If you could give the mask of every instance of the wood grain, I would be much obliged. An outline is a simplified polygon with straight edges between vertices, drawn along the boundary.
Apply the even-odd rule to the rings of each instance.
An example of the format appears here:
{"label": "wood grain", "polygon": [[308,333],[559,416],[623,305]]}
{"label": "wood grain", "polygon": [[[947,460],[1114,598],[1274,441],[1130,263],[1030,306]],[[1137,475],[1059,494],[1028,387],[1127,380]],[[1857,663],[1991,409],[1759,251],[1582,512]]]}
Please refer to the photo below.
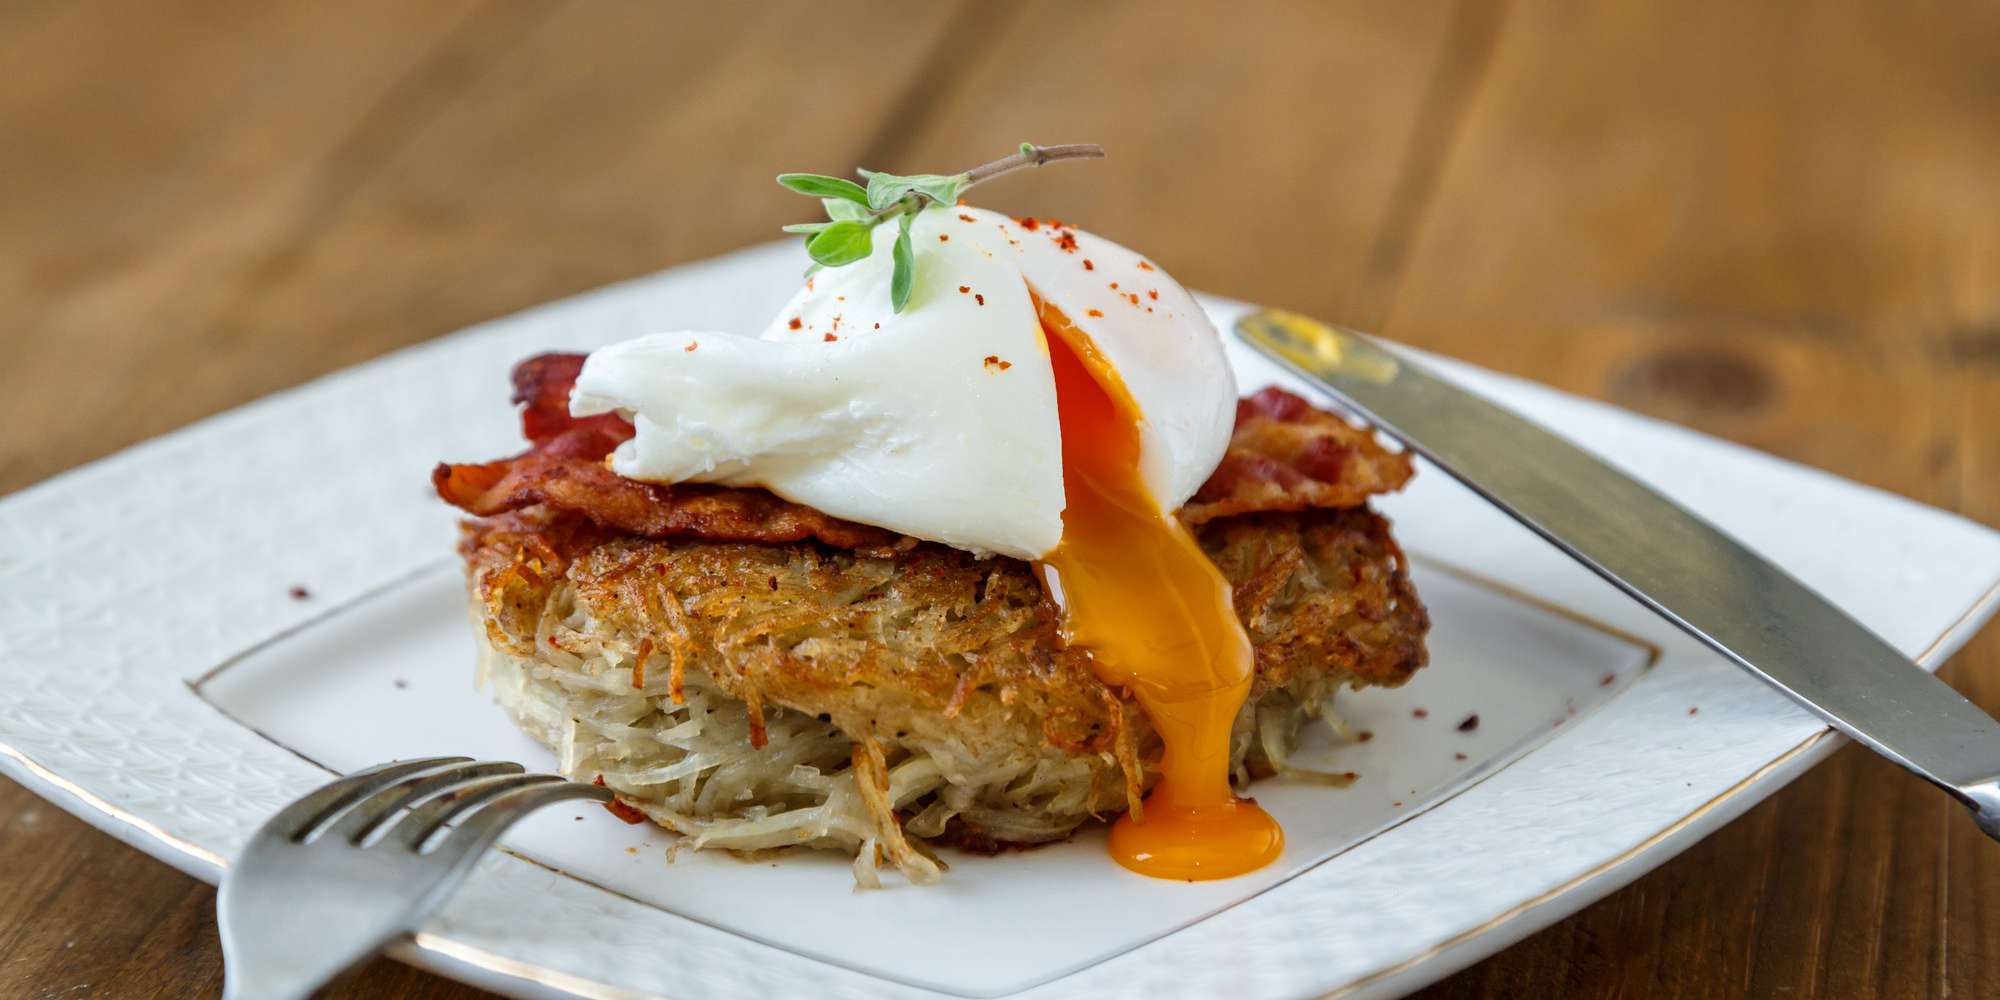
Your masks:
{"label": "wood grain", "polygon": [[[375,3],[17,3],[0,7],[0,341],[0,490],[10,490],[205,415],[383,352],[545,300],[764,239],[799,209],[768,183],[782,169],[956,170],[1023,140],[1105,142],[1114,157],[982,188],[982,204],[1077,221],[1156,256],[1194,287],[1295,307],[1688,425],[1997,524],[2000,517],[2000,89],[1993,86],[2000,8],[1967,4],[1426,2],[1314,5],[1070,4],[858,5],[833,18],[806,4]],[[1952,805],[1874,756],[1851,748],[1660,869],[1580,914],[1419,994],[1429,1000],[1524,997],[1976,997],[2000,995],[2000,855]],[[220,989],[211,890],[103,836],[9,782],[1,785],[0,886],[0,997],[191,996]],[[383,960],[347,976],[327,996],[477,997],[478,992]],[[2000,711],[2000,634],[1987,633],[1946,666],[1944,675],[1989,711]]]}

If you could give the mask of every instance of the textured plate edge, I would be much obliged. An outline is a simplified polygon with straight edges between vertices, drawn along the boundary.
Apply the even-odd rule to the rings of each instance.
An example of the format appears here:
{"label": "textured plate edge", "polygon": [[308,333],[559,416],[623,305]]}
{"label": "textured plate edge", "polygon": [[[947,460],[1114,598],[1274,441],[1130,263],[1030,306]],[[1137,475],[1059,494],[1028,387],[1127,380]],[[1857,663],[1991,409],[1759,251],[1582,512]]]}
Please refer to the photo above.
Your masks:
{"label": "textured plate edge", "polygon": [[[1320,995],[1321,1000],[1357,1000],[1364,997],[1394,997],[1437,981],[1498,952],[1630,884],[1758,804],[1851,741],[1828,726],[1771,759],[1732,786],[1618,854],[1573,877],[1411,957],[1359,977]],[[1961,650],[2000,609],[2000,580],[1995,583],[1913,660],[1933,673]]]}

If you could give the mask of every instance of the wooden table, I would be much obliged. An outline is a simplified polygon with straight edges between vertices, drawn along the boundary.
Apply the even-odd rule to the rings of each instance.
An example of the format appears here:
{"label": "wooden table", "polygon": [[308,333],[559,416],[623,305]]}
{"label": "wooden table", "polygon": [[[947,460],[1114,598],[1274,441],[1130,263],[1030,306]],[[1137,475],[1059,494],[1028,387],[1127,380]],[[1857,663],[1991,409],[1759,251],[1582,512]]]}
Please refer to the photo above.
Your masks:
{"label": "wooden table", "polygon": [[[2000,5],[1855,2],[1222,4],[665,5],[465,0],[129,5],[14,0],[0,8],[0,490],[11,490],[218,410],[482,319],[774,236],[806,207],[769,182],[779,170],[959,170],[1027,140],[1104,142],[1114,158],[994,184],[982,204],[1079,221],[1165,261],[1188,285],[1300,309],[1688,425],[1995,524],[2000,512]],[[1684,855],[1598,905],[1422,993],[1425,998],[2000,996],[2000,853],[1943,797],[1852,747]],[[0,786],[0,995],[29,997],[214,995],[221,980],[210,889],[99,834],[12,784]],[[477,991],[379,961],[338,983],[331,996],[468,997]],[[2000,631],[1989,631],[1943,673],[1988,710],[2000,709]]]}

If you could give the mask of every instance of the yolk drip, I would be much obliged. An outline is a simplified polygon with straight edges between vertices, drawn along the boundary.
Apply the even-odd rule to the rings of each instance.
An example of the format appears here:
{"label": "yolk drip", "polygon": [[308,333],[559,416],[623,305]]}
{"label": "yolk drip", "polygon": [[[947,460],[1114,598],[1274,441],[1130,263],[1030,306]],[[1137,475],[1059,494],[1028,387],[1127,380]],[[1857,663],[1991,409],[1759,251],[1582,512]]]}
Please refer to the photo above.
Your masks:
{"label": "yolk drip", "polygon": [[1127,813],[1111,830],[1110,849],[1120,864],[1148,876],[1189,880],[1227,878],[1259,868],[1277,857],[1284,839],[1276,822],[1252,801],[1237,799],[1229,786],[1229,748],[1232,724],[1251,687],[1253,650],[1234,611],[1229,585],[1178,519],[1161,511],[1140,475],[1139,412],[1117,375],[1086,336],[1055,307],[1036,299],[1056,382],[1066,493],[1062,541],[1037,569],[1065,613],[1064,639],[1088,650],[1100,679],[1131,691],[1164,741],[1160,780],[1143,802],[1142,819]]}

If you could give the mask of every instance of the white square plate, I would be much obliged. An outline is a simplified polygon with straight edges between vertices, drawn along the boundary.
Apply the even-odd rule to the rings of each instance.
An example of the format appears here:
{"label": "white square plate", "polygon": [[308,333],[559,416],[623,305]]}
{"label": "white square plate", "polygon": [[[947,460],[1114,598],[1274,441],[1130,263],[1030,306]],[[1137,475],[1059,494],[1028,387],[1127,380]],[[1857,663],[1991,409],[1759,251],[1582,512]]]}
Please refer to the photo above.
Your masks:
{"label": "white square plate", "polygon": [[[1255,792],[1287,825],[1288,851],[1270,870],[1230,882],[1182,885],[1133,877],[1104,858],[1098,836],[995,859],[956,856],[942,886],[855,894],[842,859],[805,856],[751,864],[703,854],[665,863],[664,837],[594,810],[554,809],[518,829],[402,957],[513,995],[729,997],[747,992],[872,997],[1123,995],[1225,991],[1234,996],[1394,995],[1469,963],[1615,889],[1757,801],[1837,745],[1817,721],[1665,626],[1432,469],[1383,506],[1416,559],[1416,583],[1434,615],[1433,664],[1405,689],[1346,697],[1342,710],[1371,742],[1311,748],[1312,764],[1362,775],[1346,790],[1266,781]],[[0,766],[54,800],[156,856],[210,880],[267,813],[328,775],[392,757],[451,752],[550,764],[471,684],[470,648],[450,549],[453,513],[430,495],[425,472],[437,459],[479,460],[516,449],[505,371],[519,357],[674,327],[751,329],[782,302],[798,271],[790,242],[666,273],[502,320],[282,393],[0,500]],[[1442,371],[1564,433],[1743,538],[1932,668],[1970,636],[2000,598],[2000,536],[1951,515],[1545,388],[1438,360]],[[1231,345],[1244,388],[1292,380]],[[1224,329],[1242,305],[1204,301]]]}

